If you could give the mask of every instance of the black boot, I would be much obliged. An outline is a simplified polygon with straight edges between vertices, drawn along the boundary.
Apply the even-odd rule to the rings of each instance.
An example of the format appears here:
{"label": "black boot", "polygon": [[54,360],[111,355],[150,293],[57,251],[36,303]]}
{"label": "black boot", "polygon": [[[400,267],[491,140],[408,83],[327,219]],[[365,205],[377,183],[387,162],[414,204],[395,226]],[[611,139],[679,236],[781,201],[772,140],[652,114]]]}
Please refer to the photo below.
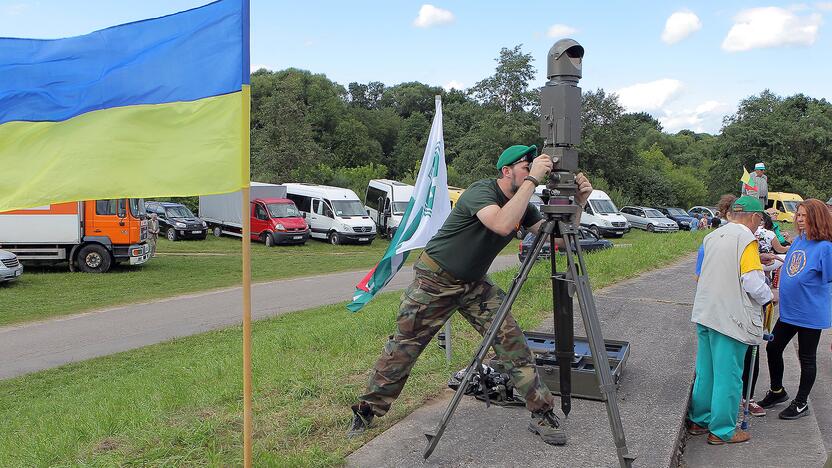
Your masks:
{"label": "black boot", "polygon": [[353,437],[364,433],[371,424],[374,417],[371,407],[363,401],[358,404],[352,406],[351,408],[354,414],[351,426],[348,432],[348,437]]}

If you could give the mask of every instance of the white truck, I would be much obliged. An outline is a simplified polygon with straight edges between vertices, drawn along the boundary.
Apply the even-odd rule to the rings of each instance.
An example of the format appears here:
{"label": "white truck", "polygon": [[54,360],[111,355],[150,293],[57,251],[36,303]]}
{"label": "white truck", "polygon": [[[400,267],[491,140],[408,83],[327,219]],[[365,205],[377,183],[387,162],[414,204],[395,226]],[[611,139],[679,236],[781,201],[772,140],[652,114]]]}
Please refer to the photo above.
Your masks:
{"label": "white truck", "polygon": [[288,191],[287,197],[293,201],[300,212],[304,214],[311,230],[311,237],[328,241],[334,245],[345,243],[371,244],[376,235],[376,226],[367,214],[358,196],[351,189],[306,183],[285,183]]}
{"label": "white truck", "polygon": [[368,214],[376,223],[379,235],[392,238],[400,224],[414,191],[415,187],[398,181],[386,179],[374,179],[369,181],[365,196],[365,208]]}

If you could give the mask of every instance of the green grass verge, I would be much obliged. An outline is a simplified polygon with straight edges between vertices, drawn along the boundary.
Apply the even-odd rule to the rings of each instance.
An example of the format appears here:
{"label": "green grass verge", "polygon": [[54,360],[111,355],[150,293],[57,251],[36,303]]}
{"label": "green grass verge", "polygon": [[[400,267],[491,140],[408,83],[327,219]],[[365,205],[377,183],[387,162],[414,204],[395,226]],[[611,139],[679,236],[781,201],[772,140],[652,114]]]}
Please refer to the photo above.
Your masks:
{"label": "green grass verge", "polygon": [[[183,241],[171,242],[166,239],[159,239],[159,255],[143,265],[135,267],[118,265],[107,274],[70,273],[65,265],[47,268],[27,268],[18,281],[0,285],[0,326],[83,312],[100,308],[158,299],[223,287],[238,286],[241,282],[241,243],[239,239],[209,237],[203,241]],[[389,245],[389,241],[377,239],[370,245],[343,245],[335,246],[312,239],[302,246],[282,246],[269,248],[259,243],[252,243],[252,280],[257,282],[353,270],[369,269],[379,261]],[[518,243],[512,242],[503,253],[516,253]],[[414,251],[409,258],[409,264],[419,255]]]}
{"label": "green grass verge", "polygon": [[[241,464],[241,330],[238,326],[0,382],[0,466],[232,466]],[[254,454],[256,466],[330,466],[343,463],[344,457],[443,390],[448,374],[466,365],[480,338],[459,316],[454,320],[454,362],[448,367],[442,350],[432,344],[420,358],[403,393],[389,414],[364,437],[349,440],[343,437],[351,416],[348,407],[362,391],[369,371],[388,335],[394,331],[394,321],[399,302],[398,292],[380,295],[361,312],[349,315],[341,304],[292,313],[253,324],[254,420]],[[696,233],[681,233],[673,235],[638,234],[639,243],[587,255],[587,263],[595,289],[667,264],[696,249],[704,235]],[[547,262],[537,263],[512,310],[520,325],[533,330],[552,312]],[[506,289],[516,269],[494,274],[495,281]]]}

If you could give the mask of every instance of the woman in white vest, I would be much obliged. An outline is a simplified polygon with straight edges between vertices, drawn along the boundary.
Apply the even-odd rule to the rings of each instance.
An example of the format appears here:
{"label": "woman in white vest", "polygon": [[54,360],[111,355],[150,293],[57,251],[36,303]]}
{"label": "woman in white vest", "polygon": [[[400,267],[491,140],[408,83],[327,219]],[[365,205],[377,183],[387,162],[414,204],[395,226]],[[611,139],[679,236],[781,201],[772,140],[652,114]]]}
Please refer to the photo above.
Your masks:
{"label": "woman in white vest", "polygon": [[762,343],[762,327],[761,306],[773,300],[772,292],[766,284],[759,255],[757,239],[754,232],[762,219],[763,206],[757,197],[742,196],[732,204],[731,222],[705,237],[701,274],[697,286],[691,321],[697,324],[697,343],[696,374],[688,417],[690,424],[688,430],[693,436],[708,433],[708,444],[717,445],[749,441],[750,436],[747,432],[736,429],[738,407],[741,399],[743,362],[749,346]]}

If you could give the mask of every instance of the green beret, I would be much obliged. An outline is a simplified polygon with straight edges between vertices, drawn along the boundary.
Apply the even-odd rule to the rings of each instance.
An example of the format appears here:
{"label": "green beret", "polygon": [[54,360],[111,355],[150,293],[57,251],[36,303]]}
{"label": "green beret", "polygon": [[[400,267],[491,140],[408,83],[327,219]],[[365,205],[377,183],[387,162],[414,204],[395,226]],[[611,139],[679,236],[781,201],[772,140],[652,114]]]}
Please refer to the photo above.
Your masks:
{"label": "green beret", "polygon": [[498,170],[505,166],[509,166],[515,163],[525,156],[529,154],[533,157],[537,157],[537,149],[536,145],[527,146],[523,145],[514,145],[504,150],[500,156],[496,165]]}
{"label": "green beret", "polygon": [[763,206],[759,198],[751,196],[746,195],[739,198],[735,201],[732,207],[732,211],[737,212],[763,212],[764,210]]}

